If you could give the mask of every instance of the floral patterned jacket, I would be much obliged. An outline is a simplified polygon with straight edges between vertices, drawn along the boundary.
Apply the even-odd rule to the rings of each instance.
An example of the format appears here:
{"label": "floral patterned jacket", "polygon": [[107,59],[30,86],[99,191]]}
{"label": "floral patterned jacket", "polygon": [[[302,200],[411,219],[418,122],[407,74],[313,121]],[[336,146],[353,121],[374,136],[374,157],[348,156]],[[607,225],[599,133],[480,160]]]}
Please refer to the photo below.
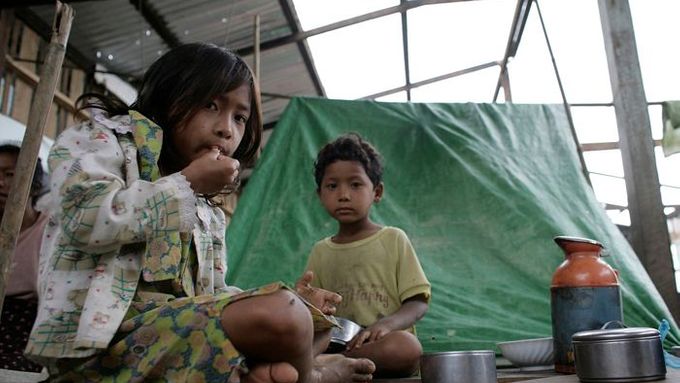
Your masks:
{"label": "floral patterned jacket", "polygon": [[[99,113],[90,121],[64,131],[53,147],[48,160],[51,171],[51,199],[50,218],[43,237],[39,283],[40,300],[37,318],[25,352],[34,359],[46,364],[53,358],[87,357],[108,346],[122,322],[142,279],[146,282],[170,280],[180,281],[185,294],[189,296],[231,291],[225,284],[226,269],[225,218],[221,210],[196,197],[183,175],[177,173],[161,178],[156,165],[162,141],[162,129],[134,110],[129,115],[107,118]],[[190,239],[192,234],[198,262],[195,280],[190,276],[183,278],[188,262],[182,259],[182,239]]]}

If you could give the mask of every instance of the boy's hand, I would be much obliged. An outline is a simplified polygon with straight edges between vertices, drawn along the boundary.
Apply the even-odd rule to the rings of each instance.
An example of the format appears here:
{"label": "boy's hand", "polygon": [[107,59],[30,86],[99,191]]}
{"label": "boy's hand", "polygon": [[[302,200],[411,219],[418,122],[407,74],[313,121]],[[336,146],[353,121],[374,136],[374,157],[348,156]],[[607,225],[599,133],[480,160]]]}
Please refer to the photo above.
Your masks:
{"label": "boy's hand", "polygon": [[336,310],[336,306],[341,302],[342,298],[339,294],[311,286],[311,282],[313,279],[313,272],[308,269],[298,280],[295,285],[296,293],[327,315],[333,315]]}
{"label": "boy's hand", "polygon": [[374,342],[382,338],[389,333],[393,331],[392,328],[385,323],[380,321],[379,321],[361,331],[348,343],[346,348],[348,351],[353,349],[357,349],[361,348],[364,343]]}
{"label": "boy's hand", "polygon": [[419,294],[405,300],[397,311],[391,315],[382,318],[357,334],[347,345],[347,350],[359,348],[365,343],[373,342],[379,340],[392,331],[405,330],[414,325],[424,315],[428,308],[428,298],[423,294]]}

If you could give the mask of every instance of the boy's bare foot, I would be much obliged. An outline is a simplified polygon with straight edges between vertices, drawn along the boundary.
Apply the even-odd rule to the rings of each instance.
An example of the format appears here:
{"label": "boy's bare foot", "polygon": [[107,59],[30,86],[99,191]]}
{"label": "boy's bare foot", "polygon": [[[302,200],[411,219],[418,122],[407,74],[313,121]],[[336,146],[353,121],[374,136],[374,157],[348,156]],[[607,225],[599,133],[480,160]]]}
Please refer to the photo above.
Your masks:
{"label": "boy's bare foot", "polygon": [[[310,383],[351,383],[370,382],[372,379],[372,374],[375,370],[375,366],[371,360],[362,358],[358,359],[346,357],[340,354],[328,354],[326,355],[320,355],[315,358],[314,369],[310,377]],[[277,363],[265,363],[254,366],[248,374],[242,377],[242,383],[296,383],[298,378],[298,373],[292,365],[284,362]]]}
{"label": "boy's bare foot", "polygon": [[249,373],[243,377],[242,382],[245,383],[296,383],[298,378],[298,371],[291,365],[284,362],[278,363],[269,363],[259,364],[253,367]]}
{"label": "boy's bare foot", "polygon": [[314,362],[313,381],[316,383],[340,383],[363,382],[370,382],[372,379],[372,375],[375,370],[375,366],[373,362],[368,359],[360,358],[356,359],[346,357],[340,354],[323,354],[316,357]]}

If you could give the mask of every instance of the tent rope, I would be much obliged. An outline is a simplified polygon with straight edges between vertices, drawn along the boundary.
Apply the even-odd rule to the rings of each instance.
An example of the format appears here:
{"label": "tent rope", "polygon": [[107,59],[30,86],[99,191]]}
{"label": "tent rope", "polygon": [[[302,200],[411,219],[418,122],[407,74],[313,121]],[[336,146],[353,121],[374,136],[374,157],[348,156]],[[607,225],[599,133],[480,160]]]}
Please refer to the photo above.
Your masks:
{"label": "tent rope", "polygon": [[536,7],[543,32],[557,81],[566,114],[572,135],[574,141],[576,145],[578,157],[581,164],[582,171],[588,183],[592,189],[592,185],[581,147],[577,136],[569,104],[567,101],[564,89],[556,62],[550,42],[538,0],[534,1]]}

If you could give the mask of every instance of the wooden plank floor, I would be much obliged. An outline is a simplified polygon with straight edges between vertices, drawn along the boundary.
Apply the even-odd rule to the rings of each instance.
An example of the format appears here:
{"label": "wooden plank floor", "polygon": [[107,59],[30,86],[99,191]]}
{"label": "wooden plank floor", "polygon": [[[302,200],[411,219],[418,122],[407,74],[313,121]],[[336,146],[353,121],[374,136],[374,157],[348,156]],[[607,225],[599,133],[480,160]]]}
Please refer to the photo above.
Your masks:
{"label": "wooden plank floor", "polygon": [[[498,376],[498,383],[522,382],[533,383],[579,383],[579,378],[575,375],[566,375],[548,371],[530,372],[510,372],[500,369],[497,374]],[[676,369],[668,368],[666,378],[657,382],[665,382],[680,383],[680,370]],[[402,379],[377,379],[373,381],[376,383],[421,383],[420,378],[406,378]]]}
{"label": "wooden plank floor", "polygon": [[[496,357],[497,375],[497,383],[508,383],[525,381],[544,378],[559,375],[550,369],[535,371],[523,371],[513,365],[506,359],[502,357]],[[420,377],[411,377],[413,378],[391,379],[375,379],[374,383],[421,383]]]}
{"label": "wooden plank floor", "polygon": [[[556,373],[552,370],[528,371],[522,371],[517,368],[499,368],[497,371],[497,383],[503,383],[522,382],[551,377],[558,376],[561,375]],[[421,379],[418,377],[411,377],[413,378],[391,379],[375,379],[374,383],[421,383]]]}

